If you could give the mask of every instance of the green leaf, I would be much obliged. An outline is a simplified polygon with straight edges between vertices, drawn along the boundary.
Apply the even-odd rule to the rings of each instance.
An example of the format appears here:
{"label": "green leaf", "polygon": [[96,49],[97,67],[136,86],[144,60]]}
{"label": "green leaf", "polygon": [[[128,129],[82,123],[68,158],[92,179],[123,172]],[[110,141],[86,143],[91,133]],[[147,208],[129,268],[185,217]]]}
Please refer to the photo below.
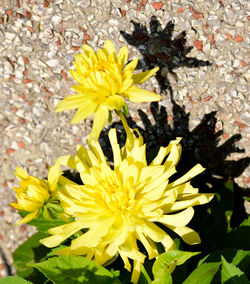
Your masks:
{"label": "green leaf", "polygon": [[152,284],[172,284],[172,279],[171,274],[168,268],[168,266],[163,263],[157,265],[157,269],[153,270],[153,273],[155,278],[152,282]]}
{"label": "green leaf", "polygon": [[227,181],[226,181],[224,185],[225,187],[226,188],[232,192],[233,192],[234,188],[234,182],[230,179]]}
{"label": "green leaf", "polygon": [[208,284],[212,282],[214,276],[218,270],[221,264],[221,262],[214,262],[212,263],[205,263],[197,267],[188,277],[183,283],[184,284],[200,284],[200,283],[204,284]]}
{"label": "green leaf", "polygon": [[159,256],[155,262],[156,265],[159,262],[164,262],[168,264],[182,265],[184,263],[190,258],[196,255],[200,254],[200,252],[192,252],[176,250],[174,250],[167,252],[163,253],[160,255]]}
{"label": "green leaf", "polygon": [[110,110],[109,113],[108,120],[111,125],[112,125],[112,114]]}
{"label": "green leaf", "polygon": [[151,281],[150,277],[147,272],[143,264],[141,264],[141,273],[138,283],[141,284],[143,283],[150,284],[152,283],[152,279]]}
{"label": "green leaf", "polygon": [[119,279],[118,279],[109,271],[103,267],[98,265],[94,262],[83,257],[70,255],[68,256],[64,256],[54,257],[42,262],[30,265],[36,268],[41,272],[50,280],[56,284],[68,283],[66,284],[77,284],[81,283],[92,284],[116,284],[120,283]]}
{"label": "green leaf", "polygon": [[123,109],[123,111],[126,117],[129,117],[129,110],[127,105],[126,102],[125,102],[122,109]]}
{"label": "green leaf", "polygon": [[153,266],[153,272],[155,279],[152,283],[153,284],[163,283],[166,284],[170,284],[172,283],[172,279],[171,274],[169,270],[169,266],[172,265],[181,265],[186,262],[189,258],[198,254],[200,253],[198,252],[189,252],[177,250],[173,250],[168,252],[163,253],[158,257]]}
{"label": "green leaf", "polygon": [[32,284],[32,282],[27,281],[24,279],[20,277],[16,276],[7,276],[9,277],[1,278],[0,280],[0,284]]}
{"label": "green leaf", "polygon": [[249,215],[248,219],[244,220],[240,225],[240,227],[246,227],[250,226],[250,217]]}
{"label": "green leaf", "polygon": [[213,262],[217,262],[221,260],[221,256],[223,256],[228,261],[233,264],[239,267],[246,275],[250,277],[249,265],[250,261],[250,251],[239,250],[235,249],[226,249],[222,250],[219,250],[212,253],[206,256],[202,259],[199,261],[198,266],[202,264],[202,263]]}
{"label": "green leaf", "polygon": [[233,264],[232,263],[228,263],[222,255],[221,257],[222,264],[221,275],[221,283],[232,284],[248,284],[249,282],[243,272]]}
{"label": "green leaf", "polygon": [[[57,219],[45,219],[40,213],[39,217],[33,220],[28,223],[30,225],[35,226],[38,231],[41,232],[47,233],[47,231],[51,228],[65,224],[67,222],[64,220],[59,218]],[[21,217],[25,217],[28,213],[27,212],[23,212],[19,211],[19,215],[20,213]]]}
{"label": "green leaf", "polygon": [[39,273],[40,278],[38,278],[38,271],[35,271],[32,267],[28,267],[27,264],[35,263],[36,262],[42,259],[51,250],[39,243],[40,239],[48,236],[48,234],[38,232],[31,237],[15,250],[13,254],[14,265],[16,269],[18,277],[19,276],[25,278],[31,281],[41,278],[41,282],[37,281],[35,282],[38,283],[42,283],[43,275]]}
{"label": "green leaf", "polygon": [[246,196],[243,196],[243,199],[249,202],[250,202],[250,197]]}

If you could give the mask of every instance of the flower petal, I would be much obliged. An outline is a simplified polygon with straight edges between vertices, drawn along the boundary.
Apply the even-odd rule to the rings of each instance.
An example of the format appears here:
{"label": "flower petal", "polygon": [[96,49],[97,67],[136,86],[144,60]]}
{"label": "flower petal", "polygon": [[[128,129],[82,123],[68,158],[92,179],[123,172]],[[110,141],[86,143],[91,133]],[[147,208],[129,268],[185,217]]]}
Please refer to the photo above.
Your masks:
{"label": "flower petal", "polygon": [[168,226],[169,225],[171,226],[182,227],[188,224],[191,220],[194,214],[194,209],[191,207],[190,207],[179,213],[168,215],[170,214],[164,215],[157,220],[153,220]]}
{"label": "flower petal", "polygon": [[109,56],[109,59],[113,59],[115,58],[115,54],[116,52],[113,44],[110,40],[106,40],[104,44],[104,48],[103,49],[105,53]]}
{"label": "flower petal", "polygon": [[121,152],[120,147],[118,143],[117,138],[116,129],[112,128],[109,132],[108,134],[112,149],[113,153],[114,165],[115,168],[119,166],[121,163]]}
{"label": "flower petal", "polygon": [[140,59],[137,58],[133,60],[127,64],[123,71],[123,73],[127,73],[128,71],[132,73],[136,67],[138,63],[138,60]]}
{"label": "flower petal", "polygon": [[60,163],[58,164],[69,167],[76,170],[77,169],[76,166],[76,161],[75,156],[69,155],[66,155],[62,156],[58,158],[57,157],[56,163]]}
{"label": "flower petal", "polygon": [[79,248],[83,246],[86,247],[96,247],[98,244],[101,238],[106,235],[112,225],[115,221],[115,218],[112,218],[112,217],[105,220],[99,222],[97,227],[93,227],[88,231],[76,239],[73,240],[71,244],[71,248],[74,250]]}
{"label": "flower petal", "polygon": [[94,140],[93,139],[97,140],[103,128],[106,124],[108,120],[109,112],[107,109],[100,106],[99,106],[94,115],[94,119],[92,131],[89,137],[90,140]]}
{"label": "flower petal", "polygon": [[199,236],[198,233],[190,228],[183,226],[185,227],[180,227],[168,226],[170,229],[180,236],[183,240],[184,241],[188,244],[192,245],[199,244],[201,241]]}
{"label": "flower petal", "polygon": [[151,77],[154,76],[159,69],[159,67],[156,67],[152,69],[144,72],[133,74],[132,78],[133,80],[133,84],[141,84],[143,83]]}
{"label": "flower petal", "polygon": [[122,94],[129,100],[133,102],[140,103],[144,102],[148,102],[159,101],[161,98],[161,96],[152,92],[142,89],[136,86],[132,86],[128,89],[127,89],[125,93]]}
{"label": "flower petal", "polygon": [[69,237],[78,231],[82,228],[83,228],[82,224],[80,221],[76,221],[71,223],[63,225],[53,228],[49,229],[48,233],[52,234],[54,235],[47,238],[41,239],[40,242],[41,243],[49,248],[57,246]]}
{"label": "flower petal", "polygon": [[16,167],[16,172],[14,173],[17,177],[21,179],[25,179],[29,177],[29,176],[25,170],[19,167]]}
{"label": "flower petal", "polygon": [[205,170],[205,168],[204,168],[199,164],[197,164],[197,165],[193,167],[193,168],[180,178],[168,185],[173,187],[179,185],[189,180],[195,176],[199,174]]}
{"label": "flower petal", "polygon": [[75,95],[70,95],[66,96],[66,98],[60,102],[55,106],[55,112],[59,112],[67,110],[71,110],[72,109],[77,108],[87,99],[81,94],[73,94]]}
{"label": "flower petal", "polygon": [[29,222],[37,217],[38,217],[39,213],[39,210],[36,210],[32,212],[25,216],[25,217],[15,224],[15,225],[19,225],[24,223],[28,223]]}
{"label": "flower petal", "polygon": [[[170,211],[168,212],[178,211],[188,207],[205,204],[211,201],[214,196],[214,194],[185,194],[183,195],[179,194],[178,197],[178,201],[175,202],[169,209]],[[183,201],[182,199],[183,196]]]}
{"label": "flower petal", "polygon": [[49,190],[52,192],[56,190],[57,186],[58,180],[60,176],[60,175],[64,172],[60,171],[60,164],[58,163],[54,163],[56,164],[51,167],[50,168],[48,172],[48,178]]}
{"label": "flower petal", "polygon": [[79,109],[78,110],[74,116],[71,122],[71,124],[75,124],[80,122],[91,115],[94,111],[95,112],[97,105],[89,100],[87,100],[78,105]]}
{"label": "flower petal", "polygon": [[104,105],[106,105],[107,109],[112,111],[113,110],[120,110],[123,106],[125,103],[123,98],[119,95],[112,95],[105,99],[105,101]]}
{"label": "flower petal", "polygon": [[127,61],[128,57],[128,48],[125,46],[123,46],[120,50],[117,55],[117,61],[120,66],[121,64],[121,68],[123,68],[125,65]]}

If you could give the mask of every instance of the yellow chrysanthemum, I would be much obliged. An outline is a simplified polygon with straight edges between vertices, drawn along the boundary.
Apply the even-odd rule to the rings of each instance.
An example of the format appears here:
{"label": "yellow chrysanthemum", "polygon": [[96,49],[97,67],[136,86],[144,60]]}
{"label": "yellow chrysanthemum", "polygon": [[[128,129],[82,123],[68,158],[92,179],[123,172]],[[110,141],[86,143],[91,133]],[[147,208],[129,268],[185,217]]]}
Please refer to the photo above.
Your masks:
{"label": "yellow chrysanthemum", "polygon": [[176,233],[188,244],[195,244],[200,243],[199,235],[193,230],[185,226],[192,220],[194,212],[193,206],[208,203],[212,198],[214,194],[199,194],[198,189],[191,186],[189,180],[204,170],[202,166],[198,164],[180,178],[170,183],[169,179],[176,171],[175,167],[179,160],[181,153],[180,137],[173,141],[166,147],[161,147],[158,154],[149,166],[147,163],[145,153],[145,145],[141,136],[136,137],[131,129],[124,147],[120,149],[117,139],[115,129],[111,129],[109,135],[114,157],[114,168],[110,169],[98,141],[89,141],[90,150],[86,150],[83,146],[78,146],[77,155],[60,157],[57,162],[78,170],[84,185],[78,185],[62,177],[58,181],[63,185],[63,189],[58,193],[61,203],[66,213],[76,218],[74,222],[50,229],[49,233],[53,235],[40,241],[48,247],[55,247],[75,233],[86,228],[87,232],[83,233],[71,242],[71,246],[56,252],[60,255],[83,255],[101,265],[111,261],[119,254],[123,260],[126,269],[131,270],[129,259],[134,261],[132,277],[132,282],[137,283],[140,272],[140,267],[146,256],[138,250],[137,239],[144,245],[150,259],[157,257],[158,253],[155,243],[161,243],[167,251],[174,248],[174,242],[166,232],[154,223],[161,223]]}
{"label": "yellow chrysanthemum", "polygon": [[43,206],[50,198],[50,197],[54,195],[57,189],[57,184],[59,177],[61,173],[60,169],[60,165],[57,163],[49,169],[48,176],[48,180],[42,180],[38,178],[28,175],[26,171],[21,168],[17,167],[15,173],[14,173],[17,177],[21,179],[19,183],[19,187],[13,187],[17,195],[17,199],[18,203],[11,203],[12,206],[17,209],[22,211],[31,212],[16,224],[17,225],[29,222],[34,219],[38,217],[40,210]]}
{"label": "yellow chrysanthemum", "polygon": [[99,49],[97,53],[89,45],[83,45],[83,53],[75,55],[75,60],[74,64],[76,71],[72,70],[69,72],[79,85],[72,87],[78,94],[68,96],[55,107],[57,112],[79,108],[71,123],[78,123],[94,113],[94,121],[90,139],[97,139],[101,131],[107,122],[109,115],[109,111],[116,110],[120,110],[125,104],[123,96],[133,102],[146,102],[159,101],[161,96],[133,85],[136,84],[141,84],[154,75],[155,75],[159,68],[157,67],[149,71],[133,74],[133,72],[137,65],[138,59],[133,60],[126,65],[128,57],[128,48],[125,46],[116,54],[114,46],[110,40],[106,40],[103,50]]}

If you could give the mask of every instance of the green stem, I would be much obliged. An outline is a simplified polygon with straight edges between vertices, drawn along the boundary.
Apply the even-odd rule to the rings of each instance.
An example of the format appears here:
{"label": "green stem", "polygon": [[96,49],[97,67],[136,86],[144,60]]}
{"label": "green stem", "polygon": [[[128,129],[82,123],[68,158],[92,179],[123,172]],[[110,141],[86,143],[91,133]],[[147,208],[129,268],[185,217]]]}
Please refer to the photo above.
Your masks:
{"label": "green stem", "polygon": [[145,268],[142,263],[141,266],[141,271],[145,278],[148,284],[152,283],[152,281]]}
{"label": "green stem", "polygon": [[129,126],[125,117],[122,111],[117,111],[117,113],[119,116],[121,120],[127,135],[127,137],[132,143],[133,139],[133,136],[130,130]]}

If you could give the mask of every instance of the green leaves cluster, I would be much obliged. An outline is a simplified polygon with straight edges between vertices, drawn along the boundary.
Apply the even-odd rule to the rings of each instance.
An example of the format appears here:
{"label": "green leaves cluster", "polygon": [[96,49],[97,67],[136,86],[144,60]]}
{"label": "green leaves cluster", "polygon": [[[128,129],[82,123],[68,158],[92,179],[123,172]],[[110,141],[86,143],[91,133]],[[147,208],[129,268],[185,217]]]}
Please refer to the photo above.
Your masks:
{"label": "green leaves cluster", "polygon": [[[245,284],[249,283],[250,273],[250,245],[249,241],[250,223],[250,217],[242,222],[237,228],[232,229],[230,225],[230,219],[232,215],[232,184],[226,184],[222,191],[217,193],[217,197],[211,207],[207,206],[206,211],[200,211],[199,218],[199,222],[193,223],[193,227],[197,230],[203,239],[201,245],[197,245],[194,249],[202,252],[196,252],[184,251],[191,246],[186,246],[179,239],[175,239],[178,250],[162,253],[154,262],[147,260],[141,268],[141,275],[138,284],[216,284],[220,283],[224,284]],[[104,268],[89,260],[81,256],[56,256],[55,251],[63,247],[50,249],[40,244],[39,240],[48,236],[47,229],[66,223],[68,220],[60,219],[46,219],[42,213],[37,219],[31,221],[29,224],[35,226],[38,232],[21,245],[13,254],[14,264],[18,276],[10,276],[0,280],[0,284],[31,284],[29,283],[42,284],[60,283],[79,284],[83,283],[94,284],[129,284],[131,276],[124,268],[122,261],[118,260]],[[223,231],[217,226],[223,222]],[[212,223],[212,219],[217,216],[218,219]],[[215,232],[218,231],[218,239]],[[224,203],[220,204],[223,199]]]}
{"label": "green leaves cluster", "polygon": [[[121,275],[119,271],[112,269],[108,269],[98,265],[96,263],[81,256],[53,256],[53,253],[42,252],[43,246],[39,244],[40,237],[44,237],[44,233],[38,232],[17,249],[13,255],[18,277],[10,277],[4,278],[4,282],[0,278],[0,284],[9,284],[50,283],[59,284],[63,283],[76,284],[86,283],[91,284],[113,284],[130,283],[129,279]],[[249,284],[248,278],[250,273],[249,269],[250,259],[250,251],[231,249],[226,249],[213,252],[200,260],[197,266],[191,273],[187,273],[187,277],[183,280],[178,277],[181,270],[190,263],[189,258],[197,259],[201,254],[198,252],[191,252],[176,250],[163,253],[157,258],[152,267],[152,272],[147,272],[144,265],[141,270],[142,272],[139,280],[139,284],[180,284],[178,283],[187,284],[214,284],[218,283],[235,284]],[[173,265],[177,267],[171,275],[170,270]],[[43,254],[43,258],[39,259]]]}

